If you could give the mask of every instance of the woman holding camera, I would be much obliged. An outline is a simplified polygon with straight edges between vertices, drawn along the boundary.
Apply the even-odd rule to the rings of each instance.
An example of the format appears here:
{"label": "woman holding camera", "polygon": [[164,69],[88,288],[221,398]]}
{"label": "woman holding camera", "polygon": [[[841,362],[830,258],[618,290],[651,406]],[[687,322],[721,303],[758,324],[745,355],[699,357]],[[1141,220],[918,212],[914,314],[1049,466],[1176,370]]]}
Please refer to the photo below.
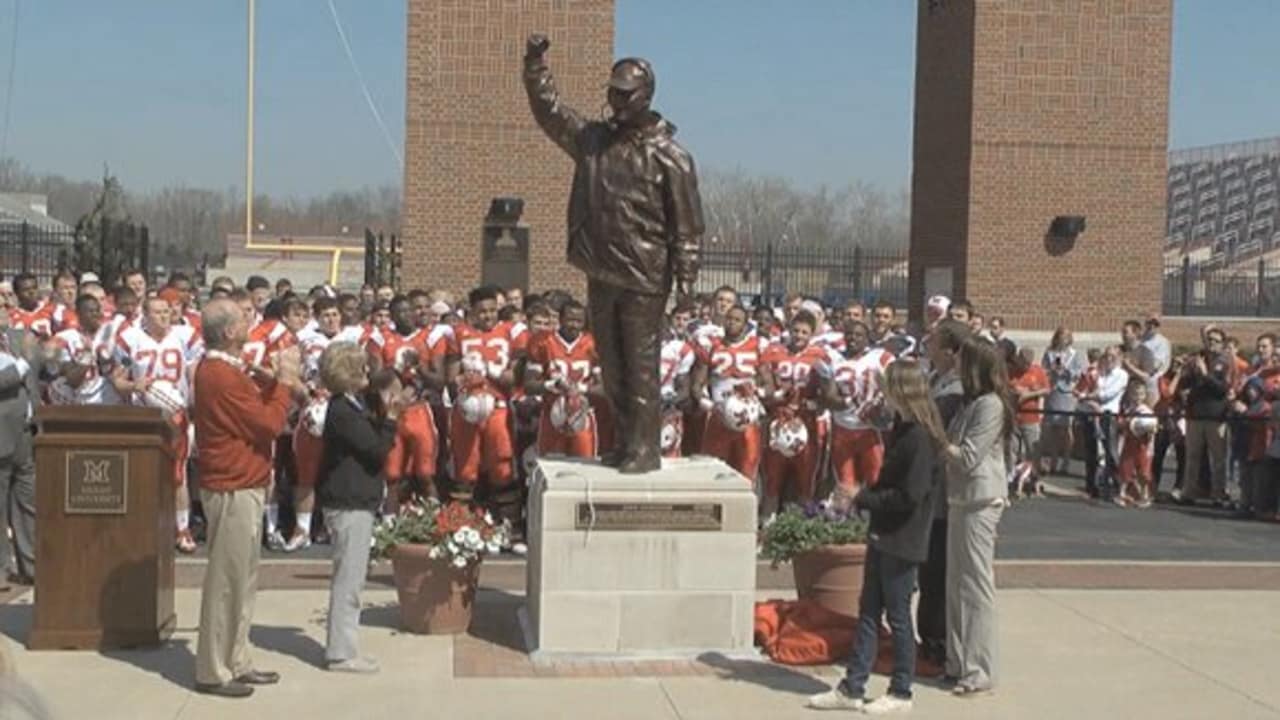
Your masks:
{"label": "woman holding camera", "polygon": [[317,493],[331,537],[333,565],[327,628],[326,669],[340,672],[373,673],[379,670],[376,660],[359,654],[357,639],[360,610],[359,594],[367,575],[375,515],[382,502],[385,484],[383,470],[395,436],[397,420],[403,403],[397,383],[377,383],[383,389],[369,397],[366,391],[370,385],[366,353],[354,343],[334,342],[325,349],[320,358],[320,377],[331,397],[325,417],[323,436],[324,448],[317,484]]}

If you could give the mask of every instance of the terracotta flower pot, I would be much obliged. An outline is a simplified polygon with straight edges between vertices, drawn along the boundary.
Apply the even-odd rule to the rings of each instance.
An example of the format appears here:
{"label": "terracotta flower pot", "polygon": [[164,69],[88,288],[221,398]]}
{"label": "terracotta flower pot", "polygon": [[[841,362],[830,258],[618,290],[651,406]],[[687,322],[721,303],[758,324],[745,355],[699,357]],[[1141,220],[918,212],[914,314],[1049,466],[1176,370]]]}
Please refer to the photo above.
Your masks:
{"label": "terracotta flower pot", "polygon": [[423,634],[458,634],[466,632],[471,622],[473,605],[477,587],[480,562],[475,562],[464,568],[455,568],[447,560],[430,559],[428,546],[402,543],[392,550],[391,558],[399,605],[400,623],[403,630]]}
{"label": "terracotta flower pot", "polygon": [[803,600],[812,600],[828,610],[850,617],[858,616],[866,552],[866,546],[861,544],[824,546],[795,556],[792,561],[794,582],[798,597]]}

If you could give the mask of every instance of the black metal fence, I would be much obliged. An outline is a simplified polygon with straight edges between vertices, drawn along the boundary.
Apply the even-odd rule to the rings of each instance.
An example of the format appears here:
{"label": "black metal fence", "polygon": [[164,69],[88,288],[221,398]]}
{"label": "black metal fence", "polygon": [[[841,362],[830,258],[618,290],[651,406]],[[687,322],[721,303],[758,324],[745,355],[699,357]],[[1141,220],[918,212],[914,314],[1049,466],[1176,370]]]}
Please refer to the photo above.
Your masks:
{"label": "black metal fence", "polygon": [[1163,311],[1166,315],[1199,316],[1280,316],[1280,263],[1263,259],[1230,265],[1220,262],[1192,263],[1189,257],[1183,257],[1181,261],[1167,264],[1163,276]]}
{"label": "black metal fence", "polygon": [[107,287],[114,285],[126,269],[137,267],[150,271],[150,242],[148,229],[144,226],[123,222],[102,221],[88,232],[79,232],[62,227],[34,225],[30,223],[0,223],[0,275],[9,280],[17,273],[33,273],[43,285],[48,285],[56,274],[62,271],[81,273],[91,271],[97,274]]}
{"label": "black metal fence", "polygon": [[394,234],[374,233],[371,229],[365,229],[364,282],[376,288],[383,285],[398,287],[402,258],[399,237]]}
{"label": "black metal fence", "polygon": [[21,223],[0,223],[0,276],[9,281],[14,275],[24,272],[34,273],[46,287],[58,271],[71,267],[75,240],[74,233],[57,228],[40,227],[25,222]]}
{"label": "black metal fence", "polygon": [[702,262],[696,289],[700,292],[710,292],[722,285],[734,286],[742,296],[777,304],[788,294],[796,292],[835,306],[854,299],[869,303],[885,298],[899,307],[907,304],[908,256],[904,250],[869,250],[856,246],[823,248],[767,245],[763,247],[729,247],[706,244],[703,248]]}

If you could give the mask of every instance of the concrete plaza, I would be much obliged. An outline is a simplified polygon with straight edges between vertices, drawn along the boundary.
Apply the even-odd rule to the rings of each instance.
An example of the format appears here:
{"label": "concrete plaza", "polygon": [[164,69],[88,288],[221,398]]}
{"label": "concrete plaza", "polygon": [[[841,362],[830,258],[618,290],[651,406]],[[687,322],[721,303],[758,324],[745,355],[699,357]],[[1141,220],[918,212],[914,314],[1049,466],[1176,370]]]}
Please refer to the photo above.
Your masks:
{"label": "concrete plaza", "polygon": [[[800,707],[807,694],[821,690],[836,677],[837,668],[785,668],[768,664],[707,660],[713,669],[702,675],[629,677],[605,671],[597,677],[469,677],[456,658],[467,638],[413,636],[397,632],[394,591],[368,590],[361,639],[366,651],[382,660],[383,672],[375,676],[342,676],[320,671],[326,592],[318,590],[266,590],[259,595],[252,638],[258,667],[281,671],[283,683],[260,690],[249,700],[227,701],[192,693],[198,589],[178,590],[179,631],[164,649],[111,653],[27,652],[21,644],[32,618],[29,593],[0,608],[0,638],[15,659],[21,677],[43,696],[56,718],[130,719],[447,717],[456,720],[487,718],[731,719],[823,717]],[[1267,591],[1200,591],[1003,589],[999,597],[1002,678],[997,694],[961,701],[928,684],[918,684],[915,716],[937,718],[1126,718],[1141,714],[1162,720],[1210,718],[1280,718],[1280,684],[1275,683],[1275,669],[1280,666],[1280,593]],[[521,601],[517,593],[482,591],[480,610],[510,610]],[[882,692],[887,679],[876,677],[872,692]],[[6,718],[4,699],[0,697],[0,718]]]}

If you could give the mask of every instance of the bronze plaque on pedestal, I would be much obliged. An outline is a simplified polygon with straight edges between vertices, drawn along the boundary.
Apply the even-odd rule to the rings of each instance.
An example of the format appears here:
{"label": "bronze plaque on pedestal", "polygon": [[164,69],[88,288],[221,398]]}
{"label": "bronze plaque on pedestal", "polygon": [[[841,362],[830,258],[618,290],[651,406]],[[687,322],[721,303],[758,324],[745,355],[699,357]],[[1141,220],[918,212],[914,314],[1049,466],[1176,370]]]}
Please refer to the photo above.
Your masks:
{"label": "bronze plaque on pedestal", "polygon": [[529,228],[525,226],[486,224],[483,230],[482,255],[482,280],[484,284],[494,285],[507,289],[513,287],[527,289],[529,272]]}
{"label": "bronze plaque on pedestal", "polygon": [[67,451],[66,456],[66,486],[64,512],[68,514],[101,514],[126,515],[128,510],[128,453],[123,451]]}
{"label": "bronze plaque on pedestal", "polygon": [[718,531],[722,530],[723,506],[717,503],[687,504],[657,503],[577,503],[575,517],[575,528],[580,530],[621,531],[655,530],[676,531]]}

